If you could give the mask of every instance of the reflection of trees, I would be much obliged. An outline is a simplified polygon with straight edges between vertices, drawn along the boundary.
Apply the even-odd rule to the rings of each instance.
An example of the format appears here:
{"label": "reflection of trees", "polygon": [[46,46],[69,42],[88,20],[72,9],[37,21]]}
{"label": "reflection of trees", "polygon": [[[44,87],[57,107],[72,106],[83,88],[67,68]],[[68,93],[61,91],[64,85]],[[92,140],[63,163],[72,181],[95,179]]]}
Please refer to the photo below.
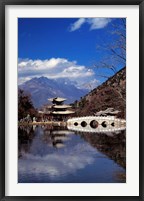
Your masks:
{"label": "reflection of trees", "polygon": [[81,133],[80,135],[88,142],[94,147],[98,150],[106,155],[117,163],[124,168],[126,168],[126,131],[121,131],[121,133],[119,134],[114,134],[110,136],[107,135],[103,133],[97,133],[99,134],[93,133]]}
{"label": "reflection of trees", "polygon": [[34,136],[34,131],[32,126],[28,126],[24,127],[25,126],[22,126],[18,127],[18,156],[21,157],[22,157],[22,153],[24,152],[28,153],[26,152],[29,152],[32,141],[35,135]]}

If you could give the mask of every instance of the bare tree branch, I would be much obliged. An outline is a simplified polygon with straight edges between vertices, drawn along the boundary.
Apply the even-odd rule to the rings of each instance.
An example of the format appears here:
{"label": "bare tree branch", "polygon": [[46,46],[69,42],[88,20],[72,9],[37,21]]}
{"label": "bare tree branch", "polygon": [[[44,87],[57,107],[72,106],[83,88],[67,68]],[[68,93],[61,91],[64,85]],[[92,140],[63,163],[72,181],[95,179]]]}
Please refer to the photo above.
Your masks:
{"label": "bare tree branch", "polygon": [[[98,68],[96,69],[101,69],[105,68],[109,70],[112,73],[110,74],[115,74],[118,70],[120,66],[122,67],[126,66],[126,20],[125,18],[121,18],[120,20],[119,18],[119,23],[115,23],[114,20],[112,24],[113,28],[113,31],[109,32],[109,34],[113,35],[113,41],[103,42],[103,45],[96,48],[104,55],[99,62],[95,62],[94,67]],[[107,75],[105,76],[102,72],[102,77],[108,77]],[[107,74],[107,71],[106,72]]]}

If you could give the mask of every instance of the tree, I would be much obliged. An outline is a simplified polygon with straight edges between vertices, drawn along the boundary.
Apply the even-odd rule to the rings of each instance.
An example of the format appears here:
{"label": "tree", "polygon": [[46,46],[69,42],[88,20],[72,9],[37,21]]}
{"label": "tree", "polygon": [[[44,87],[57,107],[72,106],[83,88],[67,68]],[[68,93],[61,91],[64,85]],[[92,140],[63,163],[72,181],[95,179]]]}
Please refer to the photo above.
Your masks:
{"label": "tree", "polygon": [[[105,79],[107,79],[117,73],[119,69],[126,67],[126,19],[124,18],[119,18],[121,19],[114,20],[112,21],[111,26],[111,31],[107,33],[111,38],[111,40],[104,41],[102,46],[98,46],[97,48],[101,53],[101,55],[103,55],[100,60],[94,64],[94,67],[97,68],[96,76],[101,77]],[[122,95],[124,94],[119,88],[115,89],[111,88],[116,91],[118,95],[124,102],[124,105],[126,100],[125,97]],[[116,81],[120,82],[120,78],[118,76],[117,78],[118,80]]]}
{"label": "tree", "polygon": [[18,120],[22,119],[28,115],[30,115],[30,117],[31,117],[35,116],[37,112],[32,103],[30,96],[26,94],[23,90],[19,89],[18,92]]}
{"label": "tree", "polygon": [[[111,26],[111,31],[106,34],[108,34],[108,38],[111,37],[111,40],[104,41],[102,45],[101,46],[97,46],[97,50],[101,52],[101,55],[103,55],[99,61],[95,62],[94,67],[97,68],[97,76],[103,77],[104,78],[108,78],[113,75],[121,68],[125,67],[126,65],[126,19],[124,18],[119,18],[121,19],[114,20],[112,21]],[[100,70],[100,75],[99,73]]]}

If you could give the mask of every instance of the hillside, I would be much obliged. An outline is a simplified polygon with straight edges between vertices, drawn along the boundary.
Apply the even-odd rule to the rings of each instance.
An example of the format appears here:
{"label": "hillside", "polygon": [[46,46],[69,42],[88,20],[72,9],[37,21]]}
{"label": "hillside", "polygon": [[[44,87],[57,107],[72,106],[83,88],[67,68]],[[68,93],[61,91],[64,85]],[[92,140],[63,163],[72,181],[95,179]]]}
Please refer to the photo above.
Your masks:
{"label": "hillside", "polygon": [[105,110],[109,107],[115,108],[113,109],[118,110],[121,112],[116,116],[118,117],[125,118],[126,116],[126,68],[123,68],[113,76],[111,77],[105,82],[101,85],[96,88],[86,95],[87,96],[82,97],[80,101],[74,103],[75,107],[77,108],[76,111],[77,116],[93,115],[97,112],[101,110]]}

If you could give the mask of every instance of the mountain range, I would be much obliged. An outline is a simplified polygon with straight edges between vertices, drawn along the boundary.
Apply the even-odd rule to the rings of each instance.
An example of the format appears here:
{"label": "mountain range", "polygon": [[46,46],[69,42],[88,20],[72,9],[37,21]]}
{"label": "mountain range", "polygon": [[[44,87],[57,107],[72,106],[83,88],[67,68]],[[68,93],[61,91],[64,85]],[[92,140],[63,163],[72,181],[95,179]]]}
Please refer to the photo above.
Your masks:
{"label": "mountain range", "polygon": [[80,89],[75,86],[74,83],[67,79],[66,80],[62,79],[56,80],[49,79],[45,77],[42,77],[38,78],[34,78],[28,81],[27,81],[20,85],[18,87],[23,90],[27,93],[30,94],[34,107],[39,108],[43,105],[48,103],[48,98],[61,97],[65,98],[67,99],[66,103],[72,103],[76,100],[80,99],[80,97],[83,97],[89,91],[86,89]]}

